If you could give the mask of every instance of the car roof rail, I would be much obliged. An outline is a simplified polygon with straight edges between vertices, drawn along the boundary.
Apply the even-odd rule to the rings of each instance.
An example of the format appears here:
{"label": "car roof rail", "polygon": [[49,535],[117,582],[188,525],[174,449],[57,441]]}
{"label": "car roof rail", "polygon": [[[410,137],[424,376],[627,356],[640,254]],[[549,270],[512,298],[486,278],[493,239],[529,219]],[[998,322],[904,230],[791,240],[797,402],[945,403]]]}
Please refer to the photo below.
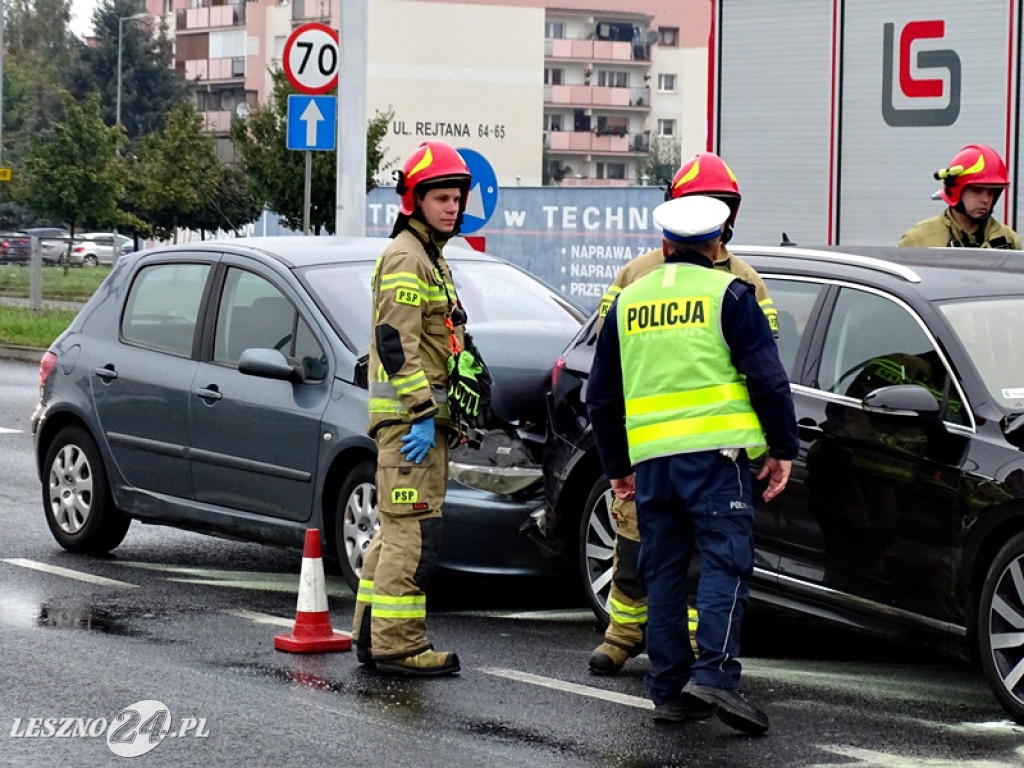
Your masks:
{"label": "car roof rail", "polygon": [[921,283],[921,278],[916,271],[904,265],[873,257],[855,254],[789,246],[742,247],[737,245],[734,249],[741,257],[744,252],[757,253],[794,259],[814,260],[853,265],[890,274],[912,283]]}

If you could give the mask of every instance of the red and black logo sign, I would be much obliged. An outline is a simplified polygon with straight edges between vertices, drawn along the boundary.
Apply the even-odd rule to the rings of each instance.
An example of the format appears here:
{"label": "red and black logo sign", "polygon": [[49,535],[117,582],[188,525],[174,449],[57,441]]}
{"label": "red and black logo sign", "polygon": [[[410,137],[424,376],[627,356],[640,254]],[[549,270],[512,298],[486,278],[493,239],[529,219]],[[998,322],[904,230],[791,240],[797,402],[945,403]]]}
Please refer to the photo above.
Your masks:
{"label": "red and black logo sign", "polygon": [[[954,49],[926,49],[917,51],[916,60],[912,56],[911,49],[914,42],[923,39],[942,39],[945,33],[945,22],[940,20],[906,22],[900,33],[898,55],[898,79],[894,62],[895,24],[889,23],[883,24],[883,58],[882,115],[887,124],[894,127],[913,126],[951,126],[959,116],[961,101],[961,59]],[[947,103],[942,107],[926,107],[896,106],[894,96],[896,84],[898,82],[899,91],[905,99],[935,99],[946,95]],[[915,77],[915,69],[919,72],[923,70],[945,70],[948,74],[948,85],[942,77],[926,78]]]}

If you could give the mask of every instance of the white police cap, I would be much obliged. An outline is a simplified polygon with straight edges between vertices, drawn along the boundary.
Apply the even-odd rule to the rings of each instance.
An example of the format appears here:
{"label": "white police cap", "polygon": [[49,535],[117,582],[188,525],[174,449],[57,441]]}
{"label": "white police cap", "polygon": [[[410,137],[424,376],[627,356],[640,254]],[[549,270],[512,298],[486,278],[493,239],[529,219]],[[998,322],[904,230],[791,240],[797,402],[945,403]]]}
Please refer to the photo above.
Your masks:
{"label": "white police cap", "polygon": [[713,197],[697,195],[691,195],[674,199],[658,205],[653,212],[653,219],[656,226],[663,230],[663,237],[671,242],[688,243],[695,243],[707,241],[721,236],[726,222],[731,212],[727,204]]}

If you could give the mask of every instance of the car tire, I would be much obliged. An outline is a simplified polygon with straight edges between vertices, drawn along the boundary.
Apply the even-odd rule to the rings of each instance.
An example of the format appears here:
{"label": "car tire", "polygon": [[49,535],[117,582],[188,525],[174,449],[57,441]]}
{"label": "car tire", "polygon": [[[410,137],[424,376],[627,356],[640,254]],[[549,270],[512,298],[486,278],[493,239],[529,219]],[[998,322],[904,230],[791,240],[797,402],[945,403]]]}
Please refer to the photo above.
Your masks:
{"label": "car tire", "polygon": [[982,588],[978,618],[978,638],[980,655],[986,677],[998,701],[1018,723],[1024,723],[1024,679],[1017,674],[1017,670],[1024,661],[1024,642],[1021,638],[1019,617],[1024,615],[1024,532],[1011,538],[999,551],[989,569]]}
{"label": "car tire", "polygon": [[93,254],[88,254],[83,257],[82,263],[83,267],[97,267],[99,263],[97,257]]}
{"label": "car tire", "polygon": [[615,535],[617,526],[611,514],[612,493],[607,476],[602,474],[593,482],[581,515],[579,538],[579,564],[585,596],[600,625],[606,626],[609,620],[608,603],[611,584]]}
{"label": "car tire", "polygon": [[111,551],[124,540],[132,519],[115,508],[102,458],[94,440],[85,429],[70,425],[59,432],[47,451],[43,467],[42,493],[46,520],[52,534],[62,548],[70,552],[84,554],[101,554]]}
{"label": "car tire", "polygon": [[363,460],[356,464],[346,477],[339,490],[334,523],[335,552],[345,581],[353,591],[357,591],[365,553],[374,534],[379,527],[379,511],[376,488],[376,463],[370,460]]}

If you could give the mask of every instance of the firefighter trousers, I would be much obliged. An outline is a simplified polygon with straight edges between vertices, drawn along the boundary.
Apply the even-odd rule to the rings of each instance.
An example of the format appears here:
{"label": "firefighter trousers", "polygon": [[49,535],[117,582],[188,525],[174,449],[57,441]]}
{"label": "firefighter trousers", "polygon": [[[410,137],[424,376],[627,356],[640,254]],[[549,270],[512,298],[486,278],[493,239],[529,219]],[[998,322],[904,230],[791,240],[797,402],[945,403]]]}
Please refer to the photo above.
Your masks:
{"label": "firefighter trousers", "polygon": [[[636,497],[641,538],[640,571],[648,590],[647,652],[652,666],[647,681],[655,705],[679,695],[690,678],[700,685],[736,689],[740,680],[739,643],[742,617],[749,598],[748,579],[753,569],[753,510],[748,462],[744,452],[735,462],[714,450],[649,459],[636,466]],[[702,555],[696,605],[699,614],[696,639],[700,651],[696,661],[687,634],[687,573],[694,550]]]}
{"label": "firefighter trousers", "polygon": [[380,527],[369,545],[362,567],[353,620],[353,638],[357,645],[372,650],[373,658],[379,660],[398,659],[417,654],[432,647],[426,635],[426,591],[438,557],[442,525],[441,510],[447,484],[448,446],[446,429],[437,428],[435,443],[419,465],[408,461],[401,454],[401,438],[410,432],[407,424],[382,426],[375,435],[378,450],[377,483]]}
{"label": "firefighter trousers", "polygon": [[613,569],[608,604],[609,622],[605,632],[605,642],[632,651],[642,645],[644,640],[644,626],[647,620],[647,594],[639,575],[637,563],[640,541],[635,503],[614,497],[611,507],[611,512],[617,523],[617,528],[613,556]]}

